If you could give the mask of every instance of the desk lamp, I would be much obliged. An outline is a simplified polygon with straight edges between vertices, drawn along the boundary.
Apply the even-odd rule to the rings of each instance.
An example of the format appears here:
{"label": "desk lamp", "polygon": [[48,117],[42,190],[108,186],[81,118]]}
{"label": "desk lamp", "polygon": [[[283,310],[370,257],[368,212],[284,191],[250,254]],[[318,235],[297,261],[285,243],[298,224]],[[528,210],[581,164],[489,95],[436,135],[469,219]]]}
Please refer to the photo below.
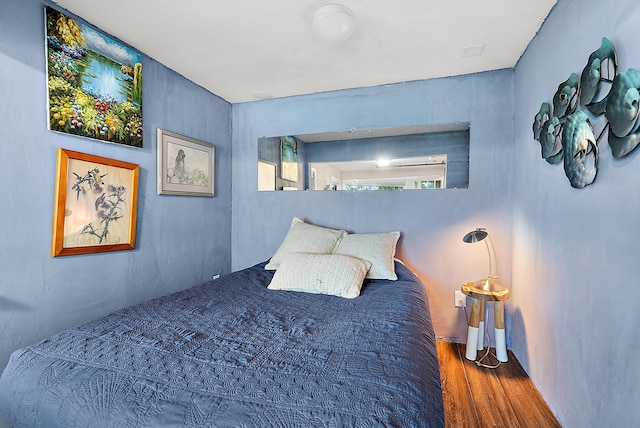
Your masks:
{"label": "desk lamp", "polygon": [[488,277],[475,282],[473,285],[486,291],[490,291],[492,287],[498,286],[500,290],[505,288],[498,279],[497,270],[497,260],[495,256],[495,248],[489,235],[485,228],[476,228],[476,230],[468,233],[462,238],[465,243],[476,243],[485,240],[486,247],[488,252],[490,269]]}
{"label": "desk lamp", "polygon": [[[499,281],[497,273],[497,260],[495,254],[495,249],[491,239],[485,228],[478,228],[466,234],[463,238],[464,243],[476,243],[484,240],[488,252],[490,269],[488,277],[476,281],[465,293],[477,299],[486,300],[497,302],[508,298],[508,289]],[[467,359],[475,359],[475,347],[483,349],[484,321],[484,316],[483,316],[478,328],[469,328],[467,343]],[[503,361],[507,361],[505,332],[504,327],[500,328],[495,327],[495,331],[496,351],[498,360]],[[502,310],[502,302],[500,302],[499,310]]]}

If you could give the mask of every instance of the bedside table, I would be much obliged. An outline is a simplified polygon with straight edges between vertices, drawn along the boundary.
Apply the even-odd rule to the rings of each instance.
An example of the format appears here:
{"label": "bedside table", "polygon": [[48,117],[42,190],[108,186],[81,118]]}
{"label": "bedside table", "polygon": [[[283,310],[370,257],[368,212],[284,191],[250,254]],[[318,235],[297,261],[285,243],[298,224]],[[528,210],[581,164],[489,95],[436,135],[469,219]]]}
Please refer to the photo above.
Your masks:
{"label": "bedside table", "polygon": [[485,322],[484,318],[485,312],[485,302],[494,302],[494,323],[497,359],[502,362],[507,362],[504,315],[504,301],[509,299],[509,289],[490,279],[486,279],[481,281],[464,283],[461,287],[461,292],[471,298],[471,311],[468,326],[468,333],[465,357],[470,360],[475,360],[477,355],[477,351],[484,349],[484,336]]}

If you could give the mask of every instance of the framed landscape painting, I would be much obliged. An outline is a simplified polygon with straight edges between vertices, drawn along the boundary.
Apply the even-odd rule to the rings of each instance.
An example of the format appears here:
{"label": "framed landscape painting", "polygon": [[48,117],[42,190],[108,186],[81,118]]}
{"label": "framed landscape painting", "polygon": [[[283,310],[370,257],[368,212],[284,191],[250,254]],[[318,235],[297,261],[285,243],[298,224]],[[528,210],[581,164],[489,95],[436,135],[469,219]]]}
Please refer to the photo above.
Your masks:
{"label": "framed landscape painting", "polygon": [[45,6],[46,22],[46,36],[49,130],[136,147],[143,147],[142,104],[142,57],[140,53],[130,48],[83,23],[79,22],[52,8]]}
{"label": "framed landscape painting", "polygon": [[139,165],[64,149],[58,149],[56,182],[54,198],[54,212],[52,242],[52,257],[59,256],[123,250],[132,250],[135,246],[138,189]]}

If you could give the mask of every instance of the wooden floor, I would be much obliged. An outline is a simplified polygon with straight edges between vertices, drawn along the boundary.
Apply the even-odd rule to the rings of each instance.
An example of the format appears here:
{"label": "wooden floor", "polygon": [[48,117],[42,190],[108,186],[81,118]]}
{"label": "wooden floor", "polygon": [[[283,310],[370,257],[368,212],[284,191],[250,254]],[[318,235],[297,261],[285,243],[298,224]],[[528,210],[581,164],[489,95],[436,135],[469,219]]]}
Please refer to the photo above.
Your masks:
{"label": "wooden floor", "polygon": [[[489,369],[480,367],[465,358],[465,345],[445,342],[437,342],[437,348],[442,380],[445,414],[445,427],[450,428],[497,427],[501,428],[508,427],[526,428],[531,427],[561,427],[543,399],[513,354],[508,350],[509,361],[500,365],[497,369]],[[492,365],[498,362],[491,355],[482,362]]]}

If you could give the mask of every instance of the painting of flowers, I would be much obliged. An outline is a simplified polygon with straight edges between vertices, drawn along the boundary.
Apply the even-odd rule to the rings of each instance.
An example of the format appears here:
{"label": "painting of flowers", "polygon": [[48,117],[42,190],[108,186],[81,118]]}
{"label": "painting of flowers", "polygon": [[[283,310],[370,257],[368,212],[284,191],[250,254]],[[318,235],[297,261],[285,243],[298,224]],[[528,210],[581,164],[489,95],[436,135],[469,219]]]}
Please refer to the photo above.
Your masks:
{"label": "painting of flowers", "polygon": [[46,7],[47,73],[48,87],[49,125],[50,130],[141,148],[143,144],[142,119],[142,55],[89,26],[77,21],[50,7]]}
{"label": "painting of flowers", "polygon": [[55,196],[54,221],[52,256],[133,249],[135,242],[137,195],[139,165],[62,149],[58,150],[57,180]]}

